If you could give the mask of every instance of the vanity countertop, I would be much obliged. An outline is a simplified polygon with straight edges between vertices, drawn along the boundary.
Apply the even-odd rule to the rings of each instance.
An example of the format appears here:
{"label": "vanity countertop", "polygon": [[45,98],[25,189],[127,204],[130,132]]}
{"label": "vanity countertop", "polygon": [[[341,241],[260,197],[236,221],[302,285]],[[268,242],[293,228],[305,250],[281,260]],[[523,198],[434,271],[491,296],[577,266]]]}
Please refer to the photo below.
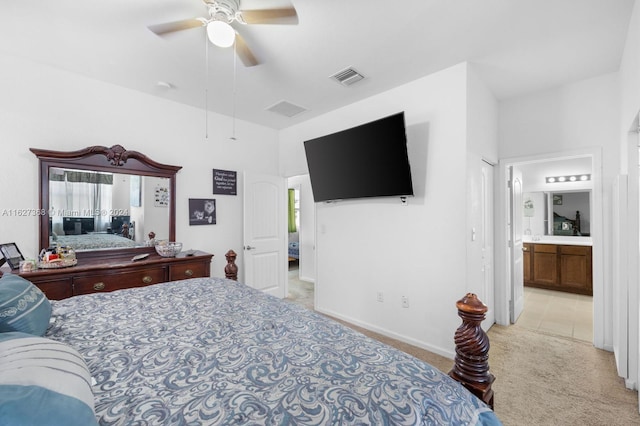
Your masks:
{"label": "vanity countertop", "polygon": [[544,244],[574,245],[587,246],[592,246],[592,237],[572,236],[551,236],[545,235],[537,236],[527,235],[523,235],[523,242],[527,243]]}

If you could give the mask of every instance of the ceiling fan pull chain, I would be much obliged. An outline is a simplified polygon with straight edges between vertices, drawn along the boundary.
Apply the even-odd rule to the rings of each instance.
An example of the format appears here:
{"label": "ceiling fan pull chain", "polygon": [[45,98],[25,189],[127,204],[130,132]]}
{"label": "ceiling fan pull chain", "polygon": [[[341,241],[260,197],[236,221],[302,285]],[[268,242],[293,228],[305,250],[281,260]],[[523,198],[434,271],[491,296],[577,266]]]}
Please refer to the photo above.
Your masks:
{"label": "ceiling fan pull chain", "polygon": [[208,99],[209,77],[209,53],[208,38],[206,32],[204,32],[205,52],[205,139],[208,139]]}
{"label": "ceiling fan pull chain", "polygon": [[232,105],[232,133],[231,140],[236,140],[235,134],[236,122],[236,86],[237,64],[237,50],[236,48],[237,44],[234,38],[234,42],[233,46],[234,48],[233,63],[233,82]]}

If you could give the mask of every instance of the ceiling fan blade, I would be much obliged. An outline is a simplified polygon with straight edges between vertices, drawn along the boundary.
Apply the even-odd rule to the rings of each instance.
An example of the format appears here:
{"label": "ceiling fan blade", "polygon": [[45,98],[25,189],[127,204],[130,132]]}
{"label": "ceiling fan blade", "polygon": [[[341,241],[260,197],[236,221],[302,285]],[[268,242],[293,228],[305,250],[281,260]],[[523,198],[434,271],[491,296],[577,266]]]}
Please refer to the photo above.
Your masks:
{"label": "ceiling fan blade", "polygon": [[180,31],[204,26],[207,22],[202,18],[192,18],[194,19],[189,19],[158,24],[148,26],[148,29],[160,36],[168,33]]}
{"label": "ceiling fan blade", "polygon": [[244,21],[248,24],[277,24],[294,25],[298,24],[298,16],[295,8],[292,7],[288,8],[271,9],[249,10],[241,11],[241,15]]}
{"label": "ceiling fan blade", "polygon": [[241,60],[245,66],[250,67],[258,65],[259,63],[247,45],[245,41],[239,33],[236,33],[236,37],[235,41],[236,45],[236,52],[238,56]]}

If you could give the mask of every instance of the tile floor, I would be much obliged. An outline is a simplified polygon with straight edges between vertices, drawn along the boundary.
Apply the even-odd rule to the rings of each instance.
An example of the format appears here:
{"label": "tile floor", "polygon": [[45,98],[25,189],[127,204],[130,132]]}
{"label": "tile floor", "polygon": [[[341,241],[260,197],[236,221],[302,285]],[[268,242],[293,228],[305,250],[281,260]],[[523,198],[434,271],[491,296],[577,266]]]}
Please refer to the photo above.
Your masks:
{"label": "tile floor", "polygon": [[525,296],[523,312],[515,325],[530,329],[591,342],[593,341],[593,298],[588,296],[528,287],[524,287]]}

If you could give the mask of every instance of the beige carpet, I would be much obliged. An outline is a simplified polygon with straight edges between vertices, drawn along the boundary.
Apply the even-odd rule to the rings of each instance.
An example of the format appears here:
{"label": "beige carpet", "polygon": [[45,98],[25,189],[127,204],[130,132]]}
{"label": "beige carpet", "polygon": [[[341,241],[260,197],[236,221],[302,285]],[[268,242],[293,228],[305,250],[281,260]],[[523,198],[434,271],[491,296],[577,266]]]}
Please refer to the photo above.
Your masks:
{"label": "beige carpet", "polygon": [[[638,393],[625,388],[623,380],[617,376],[613,353],[596,349],[588,342],[533,331],[518,326],[504,327],[494,325],[488,333],[491,345],[489,362],[491,371],[496,377],[493,387],[495,394],[495,411],[505,426],[554,426],[558,425],[613,426],[640,425],[640,415],[638,411]],[[346,323],[345,324],[367,335],[415,356],[447,373],[453,365],[452,360],[413,346]],[[290,281],[290,300],[308,307],[310,300],[313,307],[312,286],[298,287],[292,294]]]}

